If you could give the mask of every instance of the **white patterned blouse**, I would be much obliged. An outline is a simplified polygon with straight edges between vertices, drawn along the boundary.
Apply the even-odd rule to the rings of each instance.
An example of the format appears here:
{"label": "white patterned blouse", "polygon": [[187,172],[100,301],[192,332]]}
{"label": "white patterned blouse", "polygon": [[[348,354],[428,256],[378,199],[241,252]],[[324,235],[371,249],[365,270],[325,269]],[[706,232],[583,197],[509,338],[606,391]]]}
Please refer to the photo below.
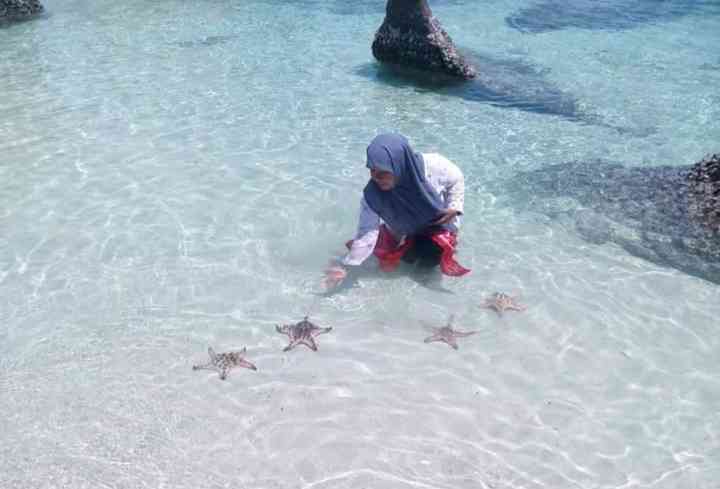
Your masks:
{"label": "white patterned blouse", "polygon": [[[462,214],[464,205],[464,177],[459,167],[443,156],[437,153],[422,153],[426,178],[440,196],[446,208],[456,210]],[[361,264],[372,254],[376,244],[379,232],[379,228],[383,221],[368,205],[363,196],[361,200],[361,206],[358,226],[351,249],[341,261],[343,265],[357,266]],[[452,222],[458,229],[460,225],[460,217],[456,216]]]}

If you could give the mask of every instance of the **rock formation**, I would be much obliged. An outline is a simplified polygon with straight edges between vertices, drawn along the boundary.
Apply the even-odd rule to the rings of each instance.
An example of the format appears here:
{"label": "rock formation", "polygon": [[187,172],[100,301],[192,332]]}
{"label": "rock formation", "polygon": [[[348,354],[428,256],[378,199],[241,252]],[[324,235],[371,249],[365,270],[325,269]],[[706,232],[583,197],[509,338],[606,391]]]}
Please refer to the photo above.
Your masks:
{"label": "rock formation", "polygon": [[688,207],[690,216],[705,228],[712,232],[720,234],[720,152],[705,158],[691,167],[686,176],[688,184]]}
{"label": "rock formation", "polygon": [[444,73],[456,78],[469,79],[475,76],[475,69],[467,63],[457,51],[451,39],[434,17],[426,0],[388,0],[385,19],[376,34],[372,46],[373,55],[380,61],[425,70]]}
{"label": "rock formation", "polygon": [[512,204],[529,211],[539,211],[560,222],[565,222],[587,240],[597,244],[612,242],[634,255],[665,266],[670,266],[713,282],[720,284],[720,154],[714,154],[693,165],[627,167],[619,164],[600,161],[574,162],[549,166],[515,175],[496,190],[511,200]]}
{"label": "rock formation", "polygon": [[44,8],[38,0],[0,0],[0,23],[4,22],[26,20],[34,16],[43,12]]}

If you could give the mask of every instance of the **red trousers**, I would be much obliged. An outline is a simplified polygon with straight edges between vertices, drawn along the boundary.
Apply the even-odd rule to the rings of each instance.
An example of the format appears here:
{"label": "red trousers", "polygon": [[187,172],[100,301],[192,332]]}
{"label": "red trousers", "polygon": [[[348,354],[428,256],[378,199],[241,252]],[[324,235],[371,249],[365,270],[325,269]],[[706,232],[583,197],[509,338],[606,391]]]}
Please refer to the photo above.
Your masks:
{"label": "red trousers", "polygon": [[[389,272],[395,270],[398,266],[403,256],[414,244],[414,238],[408,238],[400,245],[396,239],[386,226],[381,225],[378,238],[373,254],[378,258],[381,270]],[[440,259],[440,266],[443,273],[450,276],[462,276],[472,271],[462,266],[455,260],[454,255],[457,242],[457,234],[444,230],[434,233],[428,236],[442,251]]]}

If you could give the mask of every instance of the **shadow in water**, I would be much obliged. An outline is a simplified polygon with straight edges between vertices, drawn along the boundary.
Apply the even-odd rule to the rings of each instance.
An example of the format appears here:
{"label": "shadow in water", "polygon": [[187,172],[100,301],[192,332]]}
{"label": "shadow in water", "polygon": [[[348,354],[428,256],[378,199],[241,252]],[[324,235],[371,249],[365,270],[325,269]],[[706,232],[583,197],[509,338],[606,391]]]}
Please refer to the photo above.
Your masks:
{"label": "shadow in water", "polygon": [[475,79],[466,81],[452,78],[440,73],[433,73],[384,63],[372,62],[361,65],[354,71],[357,75],[398,88],[413,87],[419,92],[431,92],[476,102],[485,103],[498,107],[545,115],[561,117],[579,123],[609,128],[620,133],[638,137],[645,137],[657,131],[652,127],[634,128],[616,126],[604,121],[597,115],[583,111],[577,98],[571,94],[561,90],[545,79],[549,70],[536,66],[521,59],[501,58],[464,49],[462,53],[471,64],[476,67],[478,74]]}
{"label": "shadow in water", "polygon": [[362,65],[355,70],[356,74],[398,88],[415,87],[418,92],[432,92],[460,98],[471,101],[487,103],[499,107],[517,109],[534,113],[559,116],[576,121],[582,120],[584,116],[579,109],[577,100],[543,80],[542,72],[522,62],[509,60],[495,60],[486,57],[483,63],[474,63],[479,73],[476,79],[467,81],[459,80],[437,73],[433,73],[392,65],[373,62]]}
{"label": "shadow in water", "polygon": [[718,2],[714,0],[611,0],[607,1],[589,0],[546,0],[518,10],[504,19],[509,26],[526,33],[539,33],[570,28],[594,30],[627,30],[647,24],[672,21],[687,15],[703,11],[708,14],[720,12]]}

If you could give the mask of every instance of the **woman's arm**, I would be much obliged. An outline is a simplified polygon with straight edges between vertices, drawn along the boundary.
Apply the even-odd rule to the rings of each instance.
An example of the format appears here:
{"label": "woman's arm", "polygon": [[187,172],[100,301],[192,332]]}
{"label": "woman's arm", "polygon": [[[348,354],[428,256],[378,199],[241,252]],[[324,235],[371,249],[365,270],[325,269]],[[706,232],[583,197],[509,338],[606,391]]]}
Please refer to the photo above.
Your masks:
{"label": "woman's arm", "polygon": [[370,208],[364,198],[361,199],[361,207],[356,235],[351,244],[349,251],[341,261],[342,265],[357,266],[363,263],[373,252],[376,244],[379,232],[379,227],[381,223],[380,217]]}
{"label": "woman's arm", "polygon": [[328,289],[335,289],[345,280],[348,275],[347,267],[356,267],[362,264],[366,259],[372,255],[379,235],[379,227],[381,223],[380,217],[368,206],[364,198],[361,200],[361,207],[357,231],[354,239],[348,242],[349,251],[337,264],[332,264],[325,272],[325,287]]}

